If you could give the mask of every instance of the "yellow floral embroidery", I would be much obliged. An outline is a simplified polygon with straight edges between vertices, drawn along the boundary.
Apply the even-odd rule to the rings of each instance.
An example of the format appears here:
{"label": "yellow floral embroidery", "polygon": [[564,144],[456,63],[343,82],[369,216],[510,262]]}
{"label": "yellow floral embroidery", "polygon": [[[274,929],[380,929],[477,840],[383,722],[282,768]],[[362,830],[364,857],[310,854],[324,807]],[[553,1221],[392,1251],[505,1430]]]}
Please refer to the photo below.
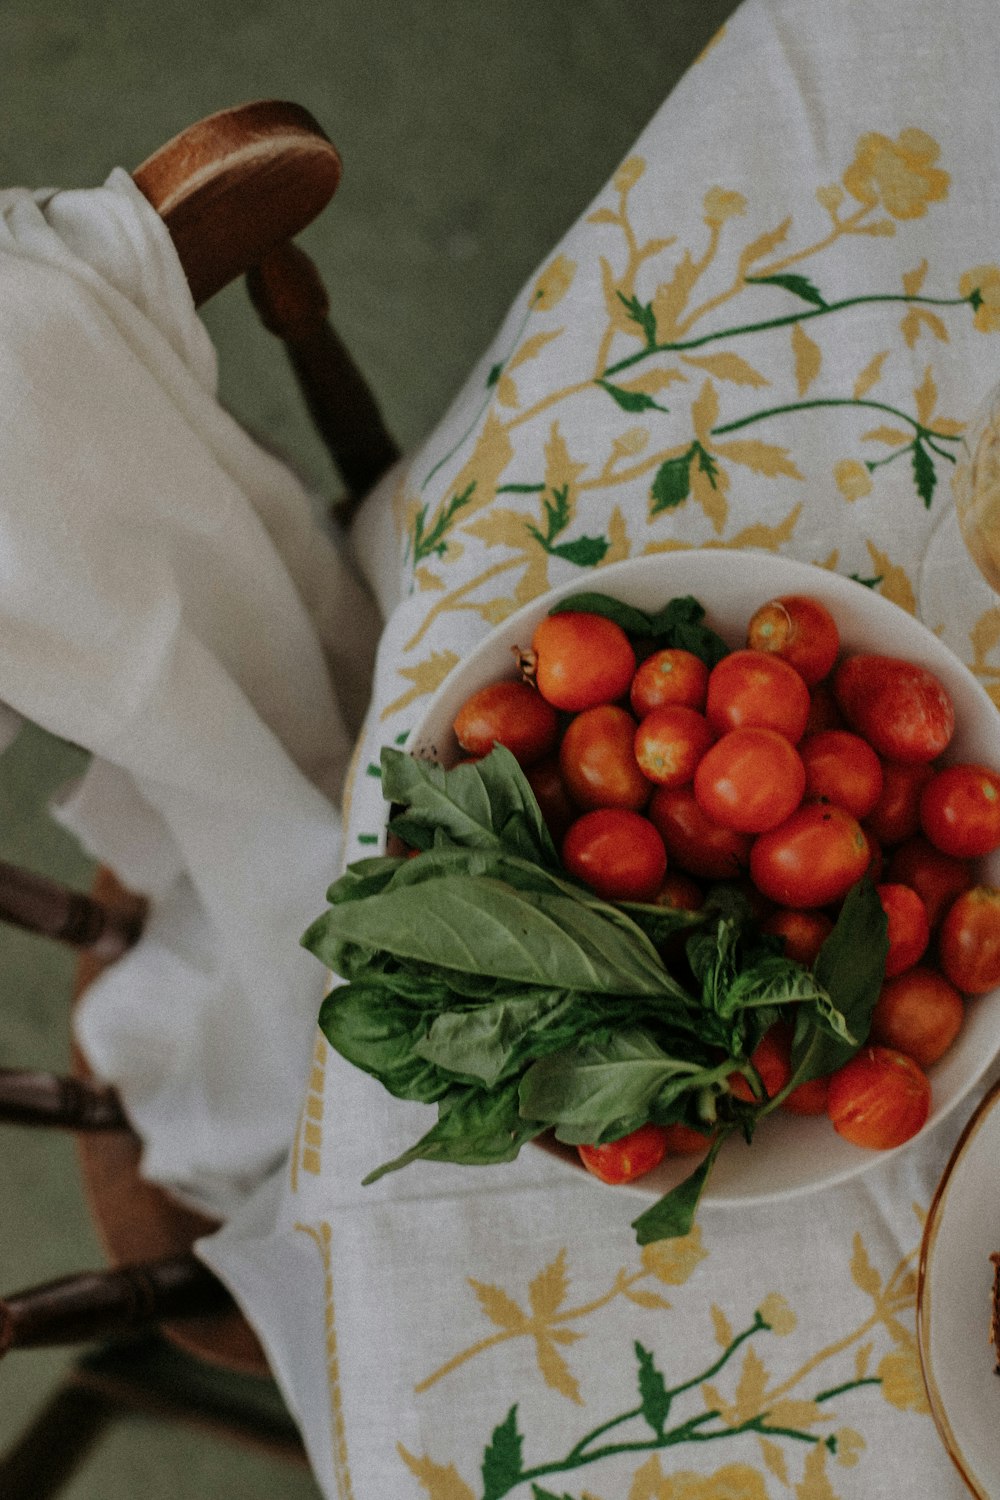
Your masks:
{"label": "yellow floral embroidery", "polygon": [[571,287],[576,271],[576,263],[559,253],[541,274],[534,288],[533,299],[534,310],[544,312],[552,310],[562,299]]}
{"label": "yellow floral embroidery", "polygon": [[895,219],[904,220],[924,216],[929,203],[945,198],[950,184],[950,175],[934,165],[940,154],[940,147],[927,133],[914,127],[902,131],[895,142],[878,132],[867,133],[859,139],[854,159],[843,175],[843,183],[849,194],[866,207],[880,206]]}
{"label": "yellow floral embroidery", "polygon": [[1000,268],[995,265],[984,265],[965,272],[959,280],[959,293],[964,298],[975,297],[977,304],[974,311],[973,322],[976,329],[984,333],[1000,332]]}
{"label": "yellow floral embroidery", "polygon": [[871,493],[873,486],[871,475],[863,463],[852,459],[845,459],[837,462],[833,471],[835,481],[840,492],[847,501],[855,501]]}

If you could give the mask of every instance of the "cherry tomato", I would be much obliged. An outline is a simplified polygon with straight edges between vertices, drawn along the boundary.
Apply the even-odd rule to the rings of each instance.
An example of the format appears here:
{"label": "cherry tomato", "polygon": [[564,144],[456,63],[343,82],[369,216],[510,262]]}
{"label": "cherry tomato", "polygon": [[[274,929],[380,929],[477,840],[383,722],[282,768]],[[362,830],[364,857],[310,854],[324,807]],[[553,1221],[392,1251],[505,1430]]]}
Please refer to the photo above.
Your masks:
{"label": "cherry tomato", "polygon": [[864,873],[869,863],[870,853],[864,833],[857,821],[842,808],[823,803],[805,803],[776,828],[762,834],[754,841],[750,859],[751,879],[764,894],[779,905],[808,909],[827,905],[839,900]]}
{"label": "cherry tomato", "polygon": [[454,721],[454,731],[462,748],[474,756],[487,755],[495,743],[503,744],[524,767],[546,755],[556,744],[558,721],[554,708],[533,688],[520,680],[504,680],[489,685],[476,692],[463,704]]}
{"label": "cherry tomato", "polygon": [[544,698],[557,708],[573,712],[616,701],[627,694],[636,666],[635,653],[626,633],[616,622],[599,615],[574,610],[547,616],[538,624],[532,640],[533,669],[538,689]]}
{"label": "cherry tomato", "polygon": [[557,753],[546,757],[526,768],[525,775],[538,803],[544,821],[555,842],[559,843],[569,825],[578,815],[578,810],[572,802],[563,782]]}
{"label": "cherry tomato", "polygon": [[[772,1098],[785,1087],[791,1076],[790,1049],[790,1033],[787,1026],[777,1023],[768,1030],[752,1052],[750,1060],[759,1074],[767,1098]],[[743,1074],[733,1072],[727,1080],[731,1093],[740,1100],[751,1103],[758,1102],[749,1082]]]}
{"label": "cherry tomato", "polygon": [[712,1140],[712,1133],[694,1128],[681,1123],[676,1123],[663,1128],[666,1140],[666,1151],[668,1156],[673,1155],[701,1154],[708,1149]]}
{"label": "cherry tomato", "polygon": [[950,740],[955,726],[954,708],[943,684],[929,671],[920,665],[889,656],[860,654],[845,659],[834,673],[833,688],[839,705],[848,721],[882,756],[908,764],[931,761],[943,752]]}
{"label": "cherry tomato", "polygon": [[688,873],[706,879],[734,878],[749,864],[752,837],[721,826],[709,818],[699,807],[691,786],[676,788],[659,788],[654,792],[647,814],[662,836],[670,861]]}
{"label": "cherry tomato", "polygon": [[704,707],[708,676],[708,668],[705,662],[691,652],[678,648],[666,648],[655,652],[640,663],[632,680],[629,692],[632,709],[640,719],[657,707],[676,704],[698,710]]}
{"label": "cherry tomato", "polygon": [[809,686],[814,686],[832,670],[840,650],[839,634],[834,618],[823,604],[809,596],[787,595],[770,601],[755,612],[748,625],[747,644],[751,649],[776,654],[797,670]]}
{"label": "cherry tomato", "polygon": [[888,868],[889,879],[913,888],[924,902],[931,928],[935,928],[954,899],[973,884],[973,874],[969,864],[938,851],[924,836],[917,835],[899,846],[894,852]]}
{"label": "cherry tomato", "polygon": [[805,736],[798,748],[806,772],[806,794],[810,799],[822,798],[844,808],[860,821],[873,810],[882,792],[883,776],[881,762],[872,747],[857,735],[845,730],[832,729]]}
{"label": "cherry tomato", "polygon": [[714,735],[704,716],[691,708],[680,704],[655,707],[641,720],[634,739],[635,757],[644,775],[658,785],[677,786],[691,781],[700,760],[713,741]]}
{"label": "cherry tomato", "polygon": [[927,763],[904,764],[889,760],[882,760],[882,790],[874,807],[866,818],[866,825],[880,842],[891,846],[915,835],[920,829],[920,799],[924,788],[934,774],[933,767]]}
{"label": "cherry tomato", "polygon": [[719,735],[738,728],[761,727],[773,729],[795,743],[803,736],[810,709],[809,691],[799,673],[779,657],[748,649],[734,651],[725,657],[710,671],[706,699],[706,718]]}
{"label": "cherry tomato", "polygon": [[674,910],[693,911],[699,910],[704,903],[705,896],[703,890],[693,878],[678,871],[668,870],[663,882],[654,899],[654,904]]}
{"label": "cherry tomato", "polygon": [[781,1104],[782,1109],[795,1115],[815,1117],[825,1115],[828,1109],[829,1077],[820,1076],[806,1081],[790,1091]]}
{"label": "cherry tomato", "polygon": [[601,808],[584,814],[569,826],[562,845],[562,860],[568,871],[588,885],[606,901],[652,901],[660,888],[667,868],[667,856],[662,838],[652,824],[638,813],[622,808]]}
{"label": "cherry tomato", "polygon": [[827,915],[818,911],[781,908],[765,918],[761,925],[762,931],[782,938],[784,955],[810,968],[814,964],[822,945],[833,929],[833,922]]}
{"label": "cherry tomato", "polygon": [[908,1055],[924,1069],[940,1059],[955,1040],[963,1021],[965,1008],[961,994],[944,976],[932,968],[919,964],[885,982],[873,1011],[869,1036],[871,1042],[893,1048]]}
{"label": "cherry tomato", "polygon": [[920,896],[908,886],[896,883],[883,883],[876,886],[878,896],[887,917],[889,945],[884,974],[889,977],[900,974],[920,960],[926,950],[930,936],[930,925],[926,909]]}
{"label": "cherry tomato", "polygon": [[741,832],[760,833],[783,822],[800,803],[806,784],[806,774],[800,757],[790,741],[774,730],[756,727],[735,729],[723,735],[700,759],[694,777],[695,796],[701,809],[717,823]]}
{"label": "cherry tomato", "polygon": [[911,1058],[895,1049],[870,1044],[863,1048],[829,1079],[828,1113],[837,1133],[854,1144],[871,1149],[893,1149],[916,1135],[928,1118],[931,1099],[930,1083],[920,1066]]}
{"label": "cherry tomato", "polygon": [[811,690],[810,707],[805,733],[812,734],[831,729],[845,728],[843,717],[836,702],[831,685],[828,681],[823,681]]}
{"label": "cherry tomato", "polygon": [[1000,846],[1000,775],[984,766],[969,764],[953,764],[937,772],[925,785],[921,794],[919,813],[923,831],[932,844],[946,854],[960,859],[985,856]]}
{"label": "cherry tomato", "polygon": [[602,705],[585,710],[574,717],[567,726],[559,750],[559,762],[562,778],[571,798],[580,808],[621,807],[637,810],[644,806],[653,788],[636,761],[634,749],[636,722],[626,710],[614,705]]}
{"label": "cherry tomato", "polygon": [[578,1145],[577,1150],[583,1165],[603,1182],[614,1185],[630,1182],[652,1170],[663,1160],[667,1150],[665,1128],[654,1124],[647,1124],[617,1140],[601,1145]]}
{"label": "cherry tomato", "polygon": [[939,934],[939,961],[944,974],[959,990],[967,994],[980,994],[1000,986],[1000,888],[977,884],[959,895],[945,914]]}

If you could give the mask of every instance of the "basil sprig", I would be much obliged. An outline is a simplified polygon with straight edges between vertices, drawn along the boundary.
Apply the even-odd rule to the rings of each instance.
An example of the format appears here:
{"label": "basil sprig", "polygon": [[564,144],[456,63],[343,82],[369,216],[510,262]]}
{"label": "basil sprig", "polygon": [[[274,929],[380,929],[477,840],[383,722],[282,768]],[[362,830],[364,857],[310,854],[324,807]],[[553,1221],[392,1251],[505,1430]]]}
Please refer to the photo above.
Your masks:
{"label": "basil sprig", "polygon": [[[717,1151],[735,1129],[749,1139],[759,1118],[773,1107],[749,1058],[763,1034],[780,1018],[794,1024],[792,1086],[842,1064],[865,1039],[885,964],[885,916],[870,881],[852,890],[812,972],[779,954],[776,940],[760,934],[745,896],[733,887],[718,885],[697,913],[603,900],[564,871],[530,787],[513,756],[499,745],[483,760],[448,771],[389,747],[382,751],[383,792],[399,810],[389,825],[420,857],[382,856],[357,862],[328,890],[328,908],[309,928],[302,942],[343,981],[324,1000],[319,1025],[336,1051],[400,1098],[437,1105],[437,1122],[402,1155],[371,1172],[366,1183],[419,1159],[476,1165],[510,1161],[524,1143],[548,1130],[570,1145],[613,1141],[644,1123],[683,1123],[715,1133],[712,1149],[688,1178],[633,1222],[640,1243],[687,1233]],[[728,1080],[735,1071],[748,1079],[756,1101],[748,1104],[731,1093]]]}

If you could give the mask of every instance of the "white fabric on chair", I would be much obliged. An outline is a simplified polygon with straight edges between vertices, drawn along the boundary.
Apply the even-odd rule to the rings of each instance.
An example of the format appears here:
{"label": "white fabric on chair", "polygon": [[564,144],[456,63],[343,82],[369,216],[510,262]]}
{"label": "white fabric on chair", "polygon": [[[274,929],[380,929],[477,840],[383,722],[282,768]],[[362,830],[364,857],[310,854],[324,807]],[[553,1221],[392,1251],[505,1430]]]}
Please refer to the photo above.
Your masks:
{"label": "white fabric on chair", "polygon": [[259,447],[216,401],[216,354],[199,319],[166,228],[127,174],[119,168],[93,192],[0,192],[0,702],[46,729],[94,752],[91,767],[59,812],[92,853],[154,899],[150,923],[140,944],[92,988],[79,1011],[78,1034],[97,1073],[117,1084],[145,1144],[145,1174],[224,1217],[287,1150],[323,980],[297,941],[338,861],[341,831],[336,801],[370,677],[378,613],[317,521],[310,497],[290,471]]}

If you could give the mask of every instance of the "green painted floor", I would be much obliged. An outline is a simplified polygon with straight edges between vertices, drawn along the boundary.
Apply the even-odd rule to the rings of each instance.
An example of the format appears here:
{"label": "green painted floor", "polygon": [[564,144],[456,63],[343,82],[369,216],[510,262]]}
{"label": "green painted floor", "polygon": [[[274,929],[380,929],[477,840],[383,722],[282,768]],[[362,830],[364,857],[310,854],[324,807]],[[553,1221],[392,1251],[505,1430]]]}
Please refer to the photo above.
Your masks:
{"label": "green painted floor", "polygon": [[[221,107],[256,97],[286,97],[310,108],[342,152],[345,176],[334,203],[303,238],[330,288],[335,321],[379,395],[387,421],[405,448],[431,430],[528,276],[597,192],[681,73],[736,4],[734,0],[301,0],[159,0],[156,5],[119,0],[2,0],[0,10],[0,186],[91,186],[115,164],[130,168],[186,124]],[[203,1436],[133,1419],[114,1430],[61,1493],[69,1500],[297,1497],[317,1494],[308,1477]],[[98,1254],[78,1189],[71,1141],[7,1129],[0,1137],[4,1206],[0,1221],[0,1290],[10,1290],[97,1263]],[[255,325],[242,289],[234,286],[204,310],[220,354],[223,398],[249,428],[283,451],[322,495],[338,490],[272,340]],[[51,792],[83,767],[80,755],[30,729],[0,761],[0,857],[85,887],[88,863],[45,814]],[[0,1066],[64,1067],[70,960],[32,937],[0,931]],[[0,1450],[19,1433],[56,1383],[68,1357],[61,1352],[15,1354],[0,1366]]]}

